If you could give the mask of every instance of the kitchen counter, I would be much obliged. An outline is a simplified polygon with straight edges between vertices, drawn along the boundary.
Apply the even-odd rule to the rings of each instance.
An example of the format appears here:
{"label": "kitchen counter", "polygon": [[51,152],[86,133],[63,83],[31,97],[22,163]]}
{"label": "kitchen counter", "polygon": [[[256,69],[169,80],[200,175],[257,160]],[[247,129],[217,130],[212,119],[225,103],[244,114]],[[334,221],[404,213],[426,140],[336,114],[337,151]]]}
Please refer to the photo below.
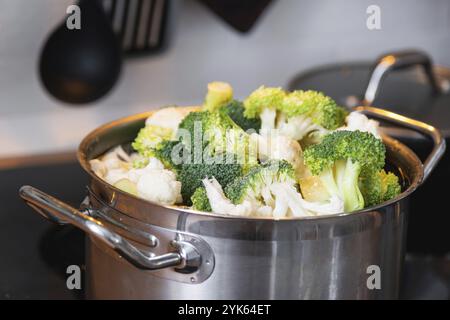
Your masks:
{"label": "kitchen counter", "polygon": [[[0,170],[0,204],[0,250],[1,254],[0,265],[0,299],[81,299],[85,296],[83,290],[68,290],[66,286],[66,268],[70,265],[78,265],[84,270],[84,234],[75,228],[55,226],[39,216],[18,197],[18,189],[25,184],[32,185],[75,206],[81,203],[86,194],[87,177],[77,163],[66,159],[66,161],[55,161],[51,164],[28,165],[24,167]],[[450,299],[450,257],[444,258],[408,255],[405,265],[401,299]]]}

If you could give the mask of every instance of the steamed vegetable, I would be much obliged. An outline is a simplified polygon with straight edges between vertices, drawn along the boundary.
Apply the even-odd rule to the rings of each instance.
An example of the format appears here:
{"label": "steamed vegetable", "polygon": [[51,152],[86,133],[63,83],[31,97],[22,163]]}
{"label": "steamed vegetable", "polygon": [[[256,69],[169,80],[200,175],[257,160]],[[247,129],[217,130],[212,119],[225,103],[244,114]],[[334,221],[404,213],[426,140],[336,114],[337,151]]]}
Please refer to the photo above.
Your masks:
{"label": "steamed vegetable", "polygon": [[[309,202],[303,199],[295,179],[295,173],[293,167],[287,162],[283,160],[279,161],[270,161],[253,168],[249,173],[242,178],[237,179],[225,188],[225,196],[235,205],[240,209],[249,207],[250,213],[246,212],[247,215],[255,214],[263,216],[271,216],[277,218],[289,217],[291,216],[298,217],[315,215],[320,214],[333,214],[342,212],[344,206],[343,202],[339,197],[335,196],[324,202]],[[215,199],[210,198],[211,207],[214,209],[214,205]],[[221,207],[225,200],[221,197]]]}
{"label": "steamed vegetable", "polygon": [[252,130],[256,132],[260,130],[261,126],[261,120],[258,118],[249,118],[244,115],[245,110],[244,106],[242,102],[236,100],[232,100],[221,107],[228,116],[240,127],[245,131]]}
{"label": "steamed vegetable", "polygon": [[219,182],[218,182],[214,177],[210,179],[206,178],[202,182],[204,186],[208,201],[212,211],[219,214],[223,214],[239,216],[249,216],[255,213],[261,214],[262,212],[250,202],[246,201],[240,204],[233,204],[226,196]]}
{"label": "steamed vegetable", "polygon": [[135,196],[138,196],[138,192],[137,185],[133,182],[130,180],[126,178],[122,178],[124,179],[119,180],[115,183],[114,184],[115,187],[121,190],[131,194]]}
{"label": "steamed vegetable", "polygon": [[206,111],[198,112],[191,112],[181,123],[177,134],[180,138],[180,140],[186,147],[186,151],[190,156],[190,161],[196,163],[200,162],[205,158],[212,158],[226,154],[232,154],[236,156],[239,163],[243,164],[247,168],[257,163],[256,152],[250,140],[250,135],[237,125],[233,121],[223,109],[213,112]]}
{"label": "steamed vegetable", "polygon": [[233,89],[228,83],[214,82],[208,85],[208,91],[203,106],[196,111],[171,107],[160,110],[150,116],[131,145],[136,152],[128,154],[120,147],[115,148],[101,157],[90,161],[92,170],[101,178],[123,191],[148,200],[167,205],[180,204],[200,211],[228,215],[278,218],[329,215],[355,211],[382,203],[398,196],[402,190],[399,179],[394,173],[385,171],[385,148],[378,129],[379,123],[358,112],[348,113],[332,99],[319,92],[311,91],[301,91],[287,92],[280,88],[259,87],[242,102],[233,98]]}
{"label": "steamed vegetable", "polygon": [[368,132],[374,135],[375,137],[380,138],[379,128],[379,124],[377,121],[370,119],[362,113],[358,112],[351,112],[346,118],[346,125],[338,129],[340,130],[353,131],[357,131]]}
{"label": "steamed vegetable", "polygon": [[[206,178],[210,178],[215,177],[222,186],[226,186],[236,178],[242,176],[243,172],[243,166],[237,162],[235,157],[232,155],[225,155],[222,159],[218,158],[215,162],[209,163],[185,163],[181,165],[176,178],[181,182],[181,192],[183,200],[186,205],[192,205],[191,198],[198,187],[202,186],[202,181]],[[224,160],[228,157],[229,161]]]}
{"label": "steamed vegetable", "polygon": [[363,196],[359,187],[359,180],[361,175],[368,175],[379,171],[384,167],[385,161],[385,147],[382,142],[370,133],[355,131],[336,131],[325,136],[321,143],[307,148],[304,153],[305,163],[312,174],[318,176],[330,195],[335,195],[344,200],[345,208],[346,213],[364,208],[365,205]]}
{"label": "steamed vegetable", "polygon": [[195,210],[207,212],[212,212],[212,210],[207,194],[206,190],[204,186],[202,186],[197,188],[191,198],[192,206],[193,209]]}
{"label": "steamed vegetable", "polygon": [[132,144],[133,149],[141,156],[135,159],[134,163],[134,167],[139,168],[145,167],[148,162],[148,158],[155,156],[162,159],[165,164],[170,164],[167,158],[167,154],[164,154],[167,147],[166,143],[175,139],[175,135],[178,129],[180,122],[186,117],[187,113],[180,108],[172,107],[168,107],[157,111],[150,116],[146,121],[145,127],[140,130],[136,138]]}
{"label": "steamed vegetable", "polygon": [[145,123],[147,127],[150,125],[157,126],[168,129],[171,129],[174,134],[176,132],[179,124],[189,112],[185,109],[174,106],[169,106],[156,111],[150,116],[147,119]]}
{"label": "steamed vegetable", "polygon": [[305,176],[305,167],[303,161],[303,152],[300,144],[296,141],[286,136],[274,133],[267,135],[252,134],[251,137],[252,141],[256,141],[258,149],[258,159],[262,161],[262,162],[270,160],[285,160],[291,164],[298,178]]}
{"label": "steamed vegetable", "polygon": [[[285,91],[280,88],[274,88],[262,86],[256,90],[250,94],[251,95],[244,100],[245,116],[252,118],[256,118],[260,116],[263,112],[265,110],[269,109],[274,110],[278,110],[281,106],[286,96]],[[264,125],[264,119],[262,119],[263,123]]]}
{"label": "steamed vegetable", "polygon": [[175,171],[179,170],[180,163],[182,162],[183,152],[183,147],[180,141],[165,140],[159,143],[151,152],[151,156],[159,160],[163,163],[165,168]]}
{"label": "steamed vegetable", "polygon": [[260,87],[249,96],[244,102],[245,111],[244,115],[250,118],[260,118],[262,123],[260,132],[266,134],[274,129],[279,130],[280,133],[296,140],[301,140],[311,134],[323,135],[330,130],[334,130],[344,125],[347,113],[343,108],[338,106],[335,101],[319,92],[311,91],[295,91],[289,94],[285,92],[280,88],[274,88]]}
{"label": "steamed vegetable", "polygon": [[398,177],[394,174],[390,172],[387,173],[385,170],[381,170],[377,172],[370,172],[362,177],[360,184],[360,188],[364,198],[366,207],[371,206],[377,205],[381,203],[389,200],[395,197],[401,193],[401,188]]}
{"label": "steamed vegetable", "polygon": [[233,99],[233,90],[231,86],[227,83],[223,82],[213,82],[208,84],[208,91],[205,99],[204,106],[205,110],[210,111],[214,111],[221,106],[227,103]]}
{"label": "steamed vegetable", "polygon": [[309,119],[313,124],[329,130],[333,130],[343,125],[346,117],[347,113],[343,108],[338,106],[334,100],[320,92],[312,91],[311,90],[307,91],[298,90],[287,95],[283,101],[281,108],[282,113],[289,119],[295,117],[302,117],[304,120]]}
{"label": "steamed vegetable", "polygon": [[170,140],[173,135],[172,129],[168,128],[164,128],[159,126],[153,125],[147,125],[139,131],[138,135],[134,142],[132,143],[132,147],[140,154],[145,157],[151,157],[155,148],[157,147],[157,145],[166,140]]}
{"label": "steamed vegetable", "polygon": [[176,174],[169,170],[163,169],[149,169],[147,168],[142,174],[137,181],[137,187],[138,195],[143,198],[155,202],[169,205],[181,202],[180,191],[181,193],[181,183],[177,181]]}
{"label": "steamed vegetable", "polygon": [[263,215],[272,215],[275,208],[275,212],[282,210],[283,205],[276,202],[270,190],[271,185],[275,183],[283,183],[289,186],[296,186],[295,173],[293,168],[288,162],[283,160],[279,161],[274,160],[262,164],[251,169],[246,175],[235,180],[225,188],[225,193],[234,205],[239,205],[247,203],[254,207],[259,208],[260,213],[266,213]]}

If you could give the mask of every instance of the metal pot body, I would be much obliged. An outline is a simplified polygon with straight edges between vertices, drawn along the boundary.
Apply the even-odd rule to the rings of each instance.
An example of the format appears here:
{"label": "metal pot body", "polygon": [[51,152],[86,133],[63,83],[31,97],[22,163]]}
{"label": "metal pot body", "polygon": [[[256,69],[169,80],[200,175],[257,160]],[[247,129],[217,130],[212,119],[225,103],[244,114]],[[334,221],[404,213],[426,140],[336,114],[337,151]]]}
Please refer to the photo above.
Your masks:
{"label": "metal pot body", "polygon": [[[402,200],[379,209],[343,219],[329,219],[321,221],[266,221],[243,224],[234,220],[214,220],[198,221],[187,216],[182,231],[195,234],[207,242],[214,253],[215,261],[214,271],[209,278],[201,283],[185,281],[181,282],[158,275],[155,271],[141,271],[95,238],[90,237],[87,246],[86,268],[88,297],[95,299],[300,299],[395,299],[398,295],[404,250],[407,218],[407,200]],[[150,225],[145,232],[154,233]],[[170,239],[159,239],[163,243]]]}

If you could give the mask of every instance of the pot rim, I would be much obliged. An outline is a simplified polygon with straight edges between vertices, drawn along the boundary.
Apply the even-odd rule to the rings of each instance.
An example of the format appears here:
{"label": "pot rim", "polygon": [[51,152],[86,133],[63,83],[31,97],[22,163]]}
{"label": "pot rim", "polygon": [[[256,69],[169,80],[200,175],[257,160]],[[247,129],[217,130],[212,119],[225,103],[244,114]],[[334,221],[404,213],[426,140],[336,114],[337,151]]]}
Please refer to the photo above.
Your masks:
{"label": "pot rim", "polygon": [[[400,194],[396,197],[379,205],[368,207],[357,211],[326,215],[302,217],[285,217],[281,218],[261,217],[249,217],[225,215],[194,210],[184,206],[169,205],[165,205],[152,201],[146,200],[123,191],[113,186],[96,175],[90,168],[89,160],[87,158],[86,150],[94,140],[96,140],[100,134],[118,126],[140,120],[144,120],[161,108],[154,110],[123,117],[112,121],[98,127],[85,136],[78,147],[77,155],[77,159],[82,168],[90,177],[90,178],[116,192],[123,196],[133,198],[134,200],[144,204],[150,204],[162,208],[183,213],[187,213],[210,218],[239,220],[248,221],[281,221],[324,220],[349,217],[377,210],[377,209],[389,206],[398,202],[404,199],[414,192],[420,185],[423,179],[424,173],[423,164],[416,154],[408,147],[402,143],[382,133],[382,139],[385,144],[391,147],[395,147],[405,155],[404,158],[410,159],[418,174],[412,178],[407,188]],[[184,107],[178,107],[193,111],[200,109],[196,106],[188,106]]]}

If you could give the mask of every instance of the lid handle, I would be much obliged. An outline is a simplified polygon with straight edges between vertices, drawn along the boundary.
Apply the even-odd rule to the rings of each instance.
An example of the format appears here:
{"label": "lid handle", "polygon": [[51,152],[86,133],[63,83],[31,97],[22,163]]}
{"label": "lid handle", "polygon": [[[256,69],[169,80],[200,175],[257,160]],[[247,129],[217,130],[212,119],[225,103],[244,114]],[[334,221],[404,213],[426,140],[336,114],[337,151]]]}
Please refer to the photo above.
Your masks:
{"label": "lid handle", "polygon": [[378,58],[372,69],[371,73],[364,97],[363,104],[368,106],[372,105],[379,92],[381,84],[389,72],[396,70],[400,70],[416,66],[421,66],[423,69],[432,88],[435,93],[440,93],[441,89],[439,86],[433,73],[432,62],[431,58],[426,53],[415,50],[410,50],[406,51],[402,51],[389,53]]}

